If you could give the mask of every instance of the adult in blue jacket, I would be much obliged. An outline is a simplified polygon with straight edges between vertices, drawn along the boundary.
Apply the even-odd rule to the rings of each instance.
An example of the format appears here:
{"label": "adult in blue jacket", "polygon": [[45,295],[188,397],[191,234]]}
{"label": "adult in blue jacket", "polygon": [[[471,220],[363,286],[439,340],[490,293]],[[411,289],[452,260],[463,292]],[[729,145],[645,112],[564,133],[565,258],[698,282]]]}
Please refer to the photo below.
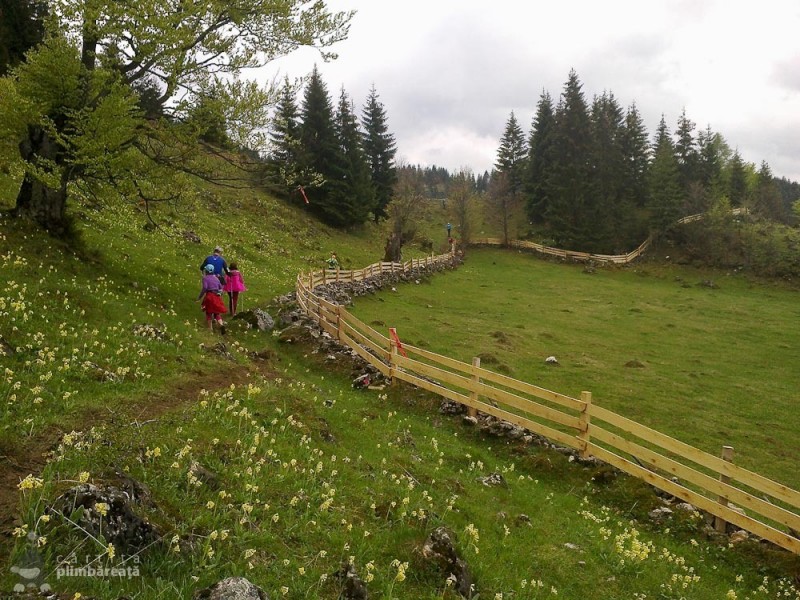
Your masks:
{"label": "adult in blue jacket", "polygon": [[229,273],[228,265],[222,255],[224,250],[218,246],[214,248],[214,249],[212,254],[206,257],[200,267],[201,272],[205,272],[206,265],[213,265],[214,269],[213,274],[217,275],[217,276],[224,285],[225,281],[225,278]]}

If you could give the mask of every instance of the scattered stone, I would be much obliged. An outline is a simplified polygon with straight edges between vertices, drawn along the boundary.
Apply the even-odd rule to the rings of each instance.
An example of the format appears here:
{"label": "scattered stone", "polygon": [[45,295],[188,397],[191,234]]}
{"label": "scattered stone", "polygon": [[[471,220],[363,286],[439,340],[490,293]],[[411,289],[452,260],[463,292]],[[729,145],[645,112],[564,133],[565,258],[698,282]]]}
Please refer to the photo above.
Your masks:
{"label": "scattered stone", "polygon": [[556,366],[560,364],[555,356],[548,356],[545,360],[545,364]]}
{"label": "scattered stone", "polygon": [[281,331],[278,337],[278,341],[284,343],[293,343],[297,342],[308,341],[312,338],[311,331],[306,327],[301,324],[294,324]]}
{"label": "scattered stone", "polygon": [[693,505],[687,502],[682,502],[674,506],[675,510],[687,512],[694,512],[698,509]]}
{"label": "scattered stone", "polygon": [[625,367],[632,368],[645,368],[644,364],[638,360],[634,359],[629,361],[625,363]]}
{"label": "scattered stone", "polygon": [[353,565],[349,562],[345,562],[340,569],[333,574],[333,577],[343,582],[343,589],[341,593],[340,598],[348,600],[365,600],[369,597],[367,587],[365,583],[357,574]]}
{"label": "scattered stone", "polygon": [[0,335],[0,356],[6,356],[11,355],[15,353],[15,349]]}
{"label": "scattered stone", "polygon": [[459,415],[463,414],[467,412],[467,407],[461,403],[449,400],[443,400],[440,405],[439,412],[446,415]]}
{"label": "scattered stone", "polygon": [[580,547],[577,545],[569,542],[564,544],[564,547],[570,550],[576,551],[580,551]]}
{"label": "scattered stone", "polygon": [[278,357],[273,350],[269,349],[265,349],[260,351],[251,351],[247,354],[250,359],[254,361],[269,361]]}
{"label": "scattered stone", "polygon": [[206,347],[204,343],[199,346],[206,352],[212,354],[216,354],[233,362],[235,359],[232,354],[228,351],[226,344],[223,342],[217,342],[214,346],[210,347]]}
{"label": "scattered stone", "polygon": [[259,308],[240,312],[233,317],[233,320],[241,320],[248,324],[249,327],[258,331],[271,331],[275,327],[275,323],[272,317],[266,312]]}
{"label": "scattered stone", "polygon": [[525,524],[530,527],[532,527],[532,523],[530,518],[527,514],[522,513],[517,516],[516,520],[518,524]]}
{"label": "scattered stone", "polygon": [[462,420],[463,424],[471,426],[475,426],[478,424],[478,420],[475,416],[464,416]]}
{"label": "scattered stone", "polygon": [[198,244],[203,243],[199,235],[193,231],[189,230],[185,230],[182,234],[183,239],[189,242]]}
{"label": "scattered stone", "polygon": [[486,486],[499,486],[507,487],[507,483],[501,473],[494,472],[485,477],[480,477],[476,480],[480,482]]}
{"label": "scattered stone", "polygon": [[749,539],[749,533],[744,530],[737,530],[731,534],[729,540],[731,544],[737,544],[745,541]]}
{"label": "scattered stone", "polygon": [[445,527],[439,527],[431,533],[422,548],[422,556],[426,559],[435,563],[445,575],[445,579],[453,579],[453,587],[462,597],[471,598],[475,595],[472,576],[465,561],[459,557],[452,539],[451,534]]}
{"label": "scattered stone", "polygon": [[718,287],[713,280],[702,280],[698,285],[702,287],[706,287],[712,289],[718,289]]}
{"label": "scattered stone", "polygon": [[94,537],[103,536],[107,541],[113,544],[119,554],[132,555],[158,543],[162,536],[153,525],[133,512],[132,505],[136,500],[131,493],[122,491],[114,486],[97,486],[87,483],[73,487],[56,499],[52,506],[47,509],[47,513],[70,518]]}
{"label": "scattered stone", "polygon": [[648,515],[652,520],[656,521],[660,521],[672,515],[673,511],[669,508],[665,507],[661,507],[653,510],[648,513]]}
{"label": "scattered stone", "polygon": [[195,593],[194,600],[269,600],[269,596],[260,588],[251,583],[249,580],[243,577],[230,577],[220,581],[209,587]]}
{"label": "scattered stone", "polygon": [[361,389],[368,388],[371,384],[371,379],[369,374],[365,373],[356,378],[352,382],[352,387],[356,389]]}
{"label": "scattered stone", "polygon": [[219,477],[214,473],[196,461],[192,461],[189,470],[197,479],[213,490],[219,489],[220,485]]}

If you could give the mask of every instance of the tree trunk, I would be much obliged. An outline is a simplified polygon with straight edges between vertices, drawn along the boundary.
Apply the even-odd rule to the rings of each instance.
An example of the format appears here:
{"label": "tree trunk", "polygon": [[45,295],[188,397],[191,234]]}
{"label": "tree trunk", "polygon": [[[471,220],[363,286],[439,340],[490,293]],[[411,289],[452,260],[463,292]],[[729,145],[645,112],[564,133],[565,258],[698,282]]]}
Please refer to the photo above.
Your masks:
{"label": "tree trunk", "polygon": [[384,261],[391,262],[401,262],[402,237],[393,232],[386,243],[385,250]]}
{"label": "tree trunk", "polygon": [[[14,212],[15,216],[31,219],[52,233],[61,234],[66,230],[66,220],[65,215],[67,196],[67,175],[62,174],[58,188],[50,188],[30,174],[26,173],[17,196]],[[20,145],[20,152],[23,159],[41,168],[51,170],[53,165],[58,165],[60,154],[58,146],[40,126],[30,126],[28,132],[28,136]]]}

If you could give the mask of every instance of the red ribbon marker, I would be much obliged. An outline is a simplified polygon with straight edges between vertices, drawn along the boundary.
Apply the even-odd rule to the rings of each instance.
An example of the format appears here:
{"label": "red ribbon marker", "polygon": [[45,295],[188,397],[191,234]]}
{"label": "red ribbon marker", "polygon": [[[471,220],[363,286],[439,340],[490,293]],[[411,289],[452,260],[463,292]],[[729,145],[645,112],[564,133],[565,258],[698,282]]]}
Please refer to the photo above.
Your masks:
{"label": "red ribbon marker", "polygon": [[404,357],[408,357],[396,332],[396,328],[389,328],[390,337],[394,341],[396,346],[398,350]]}
{"label": "red ribbon marker", "polygon": [[303,186],[299,184],[298,188],[305,202],[305,204],[310,204],[309,200],[308,199]]}

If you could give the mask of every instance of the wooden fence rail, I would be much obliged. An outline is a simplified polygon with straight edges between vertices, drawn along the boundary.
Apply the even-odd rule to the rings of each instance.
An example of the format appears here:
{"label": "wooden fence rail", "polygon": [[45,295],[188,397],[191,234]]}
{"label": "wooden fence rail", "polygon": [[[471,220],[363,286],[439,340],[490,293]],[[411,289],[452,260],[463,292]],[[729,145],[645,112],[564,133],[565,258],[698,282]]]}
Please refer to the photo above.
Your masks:
{"label": "wooden fence rail", "polygon": [[[510,247],[536,251],[542,254],[579,261],[591,261],[616,264],[626,264],[642,256],[652,243],[653,239],[652,234],[639,246],[628,254],[613,255],[598,254],[560,249],[522,240],[511,240],[506,244]],[[505,245],[501,238],[479,238],[471,241],[471,245],[482,245],[501,246]],[[683,217],[675,223],[682,224],[695,222],[701,220],[706,216],[704,212]],[[731,209],[731,214],[736,216],[749,213],[746,207]]]}
{"label": "wooden fence rail", "polygon": [[327,282],[363,280],[383,272],[398,272],[424,268],[451,259],[447,254],[401,263],[380,263],[355,271],[330,270],[298,275],[296,287],[297,302],[327,333],[352,349],[392,381],[405,381],[466,406],[471,414],[482,412],[513,424],[577,451],[584,457],[595,457],[715,516],[723,528],[730,523],[800,555],[800,492],[635,422],[595,404],[589,392],[583,392],[580,400],[482,368],[478,359],[467,363],[403,343],[403,354],[398,351],[397,343],[351,315],[346,309],[315,294],[314,288]]}

